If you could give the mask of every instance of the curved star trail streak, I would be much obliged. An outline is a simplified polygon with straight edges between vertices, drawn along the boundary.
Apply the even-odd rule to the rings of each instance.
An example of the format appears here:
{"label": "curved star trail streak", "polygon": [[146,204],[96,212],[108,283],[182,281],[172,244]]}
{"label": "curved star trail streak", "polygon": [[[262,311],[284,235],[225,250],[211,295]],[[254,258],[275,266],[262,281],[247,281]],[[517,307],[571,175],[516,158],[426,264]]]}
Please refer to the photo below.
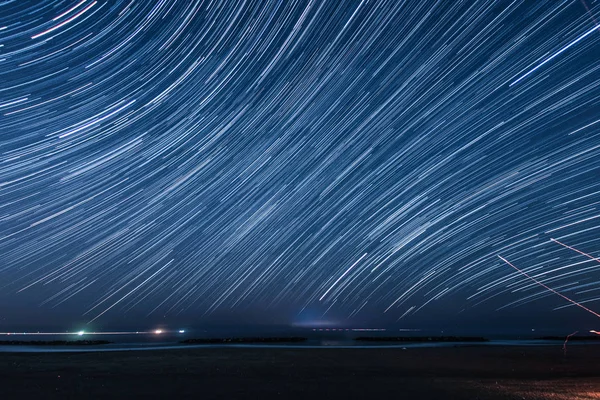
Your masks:
{"label": "curved star trail streak", "polygon": [[[597,309],[600,305],[600,268],[594,261],[600,254],[600,33],[596,24],[600,11],[599,1],[341,1],[234,1],[46,0],[33,2],[0,0],[0,310],[8,324],[11,308],[33,315],[65,315],[91,320],[116,318],[130,312],[152,316],[197,318],[253,310],[269,311],[264,319],[292,320],[307,309],[354,320],[413,321],[435,314],[449,320],[460,314],[531,307],[546,314],[565,307],[561,300],[510,270],[495,256],[501,253],[538,281]],[[590,259],[550,241],[551,237],[590,255]]]}

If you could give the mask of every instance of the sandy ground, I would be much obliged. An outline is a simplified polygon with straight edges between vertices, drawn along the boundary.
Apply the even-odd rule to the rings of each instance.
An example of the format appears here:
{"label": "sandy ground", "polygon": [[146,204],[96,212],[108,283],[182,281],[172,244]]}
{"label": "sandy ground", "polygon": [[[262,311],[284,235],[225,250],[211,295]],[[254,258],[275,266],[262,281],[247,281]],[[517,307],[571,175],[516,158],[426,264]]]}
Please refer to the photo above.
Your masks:
{"label": "sandy ground", "polygon": [[74,399],[103,398],[128,398],[269,399],[327,399],[374,399],[379,397],[404,399],[600,399],[600,345],[570,346],[566,357],[562,352],[561,345],[537,347],[478,347],[399,349],[333,349],[208,348],[160,351],[93,353],[0,353],[0,399],[49,398]]}

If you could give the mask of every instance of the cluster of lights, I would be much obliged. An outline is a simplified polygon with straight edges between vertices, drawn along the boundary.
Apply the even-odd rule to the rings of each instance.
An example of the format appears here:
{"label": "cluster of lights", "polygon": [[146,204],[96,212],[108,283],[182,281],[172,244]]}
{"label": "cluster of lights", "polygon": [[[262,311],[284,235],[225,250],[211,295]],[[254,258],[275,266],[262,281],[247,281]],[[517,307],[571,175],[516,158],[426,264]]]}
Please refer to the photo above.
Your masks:
{"label": "cluster of lights", "polygon": [[78,336],[91,335],[131,335],[150,334],[159,335],[165,333],[175,333],[183,334],[187,332],[183,329],[175,331],[166,331],[161,329],[157,329],[152,331],[111,331],[87,332],[83,330],[72,332],[39,332],[41,331],[33,332],[0,332],[0,336],[8,336],[12,335],[17,336],[33,335],[40,336],[70,336],[74,335]]}
{"label": "cluster of lights", "polygon": [[[157,335],[159,335],[163,333],[164,333],[166,332],[160,329],[158,329],[153,332],[153,333]],[[179,335],[180,334],[184,334],[185,332],[185,330],[181,329],[182,330],[178,330]]]}
{"label": "cluster of lights", "polygon": [[382,328],[314,328],[311,330],[316,331],[323,331],[328,332],[332,331],[336,332],[349,331],[386,331],[386,329]]}

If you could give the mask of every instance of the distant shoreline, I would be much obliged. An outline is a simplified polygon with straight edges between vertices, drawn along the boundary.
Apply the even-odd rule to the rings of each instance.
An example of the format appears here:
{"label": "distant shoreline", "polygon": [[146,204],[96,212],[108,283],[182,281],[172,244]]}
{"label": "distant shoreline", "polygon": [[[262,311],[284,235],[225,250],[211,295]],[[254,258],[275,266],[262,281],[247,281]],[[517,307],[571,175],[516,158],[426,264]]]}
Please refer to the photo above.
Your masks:
{"label": "distant shoreline", "polygon": [[397,337],[358,337],[353,340],[358,341],[381,342],[407,342],[411,343],[442,342],[489,342],[489,339],[482,337],[469,337],[447,336],[441,336],[413,337],[399,336]]}
{"label": "distant shoreline", "polygon": [[233,337],[229,338],[203,338],[189,339],[181,341],[178,343],[187,344],[215,344],[238,343],[295,343],[307,341],[308,339],[304,337],[246,337],[238,338]]}
{"label": "distant shoreline", "polygon": [[[569,342],[574,341],[600,341],[600,335],[590,336],[579,336],[573,335],[575,336],[569,336],[568,340]],[[543,336],[545,337],[541,337],[534,339],[536,340],[553,341],[564,341],[566,340],[566,336]]]}
{"label": "distant shoreline", "polygon": [[11,345],[20,346],[34,345],[43,346],[80,346],[103,345],[110,344],[113,342],[102,340],[76,340],[66,341],[62,340],[46,341],[26,341],[15,340],[11,341],[0,341],[0,346],[13,346]]}
{"label": "distant shoreline", "polygon": [[[225,344],[229,343],[236,344],[267,343],[292,343],[305,342],[309,338],[301,337],[228,337],[226,338],[199,338],[183,340],[178,343],[185,344]],[[441,336],[413,337],[404,336],[392,337],[363,337],[352,338],[353,341],[380,342],[407,342],[412,343],[443,342],[489,342],[489,339],[482,337]]]}

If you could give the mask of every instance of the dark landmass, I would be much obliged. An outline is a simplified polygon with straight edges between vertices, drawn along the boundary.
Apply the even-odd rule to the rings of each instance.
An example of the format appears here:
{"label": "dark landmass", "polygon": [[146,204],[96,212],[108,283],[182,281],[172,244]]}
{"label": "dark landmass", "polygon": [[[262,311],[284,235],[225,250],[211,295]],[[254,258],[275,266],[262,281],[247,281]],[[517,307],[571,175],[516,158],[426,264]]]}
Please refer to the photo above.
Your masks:
{"label": "dark landmass", "polygon": [[179,342],[185,344],[211,344],[234,343],[293,343],[302,342],[307,340],[307,338],[301,337],[249,337],[243,338],[207,338],[189,339]]}
{"label": "dark landmass", "polygon": [[130,399],[134,398],[223,399],[436,399],[471,400],[544,399],[565,400],[592,399],[600,397],[600,346],[594,344],[571,346],[565,357],[560,343],[553,346],[483,346],[428,348],[336,348],[185,348],[174,350],[66,353],[0,353],[0,391],[2,400],[31,398],[56,399]]}
{"label": "dark landmass", "polygon": [[435,337],[358,337],[353,340],[359,341],[382,342],[408,342],[412,343],[433,342],[488,342],[489,340],[485,338],[481,337],[467,337],[445,336],[439,336]]}
{"label": "dark landmass", "polygon": [[[570,336],[568,339],[569,342],[574,341],[600,341],[600,335],[595,335],[593,336]],[[540,337],[535,339],[537,340],[558,341],[560,341],[564,342],[566,340],[566,336],[543,336],[545,337]]]}
{"label": "dark landmass", "polygon": [[84,340],[62,341],[58,340],[54,341],[26,341],[14,340],[12,341],[0,341],[0,346],[20,345],[49,346],[80,346],[101,345],[110,344],[110,341],[100,340]]}

